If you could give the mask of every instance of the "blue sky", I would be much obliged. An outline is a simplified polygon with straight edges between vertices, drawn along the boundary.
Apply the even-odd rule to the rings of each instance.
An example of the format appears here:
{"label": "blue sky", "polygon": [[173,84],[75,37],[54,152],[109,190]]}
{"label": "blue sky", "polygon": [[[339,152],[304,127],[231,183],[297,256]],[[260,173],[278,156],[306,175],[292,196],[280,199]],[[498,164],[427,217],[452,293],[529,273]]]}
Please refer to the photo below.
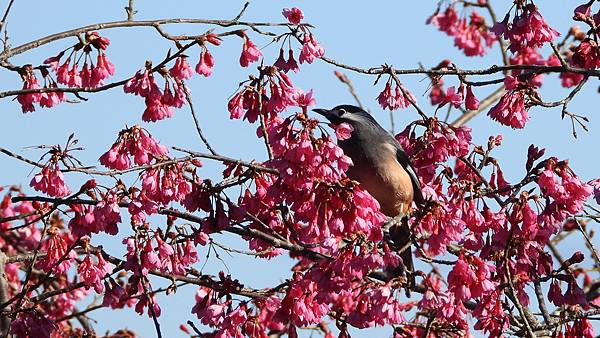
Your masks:
{"label": "blue sky", "polygon": [[[281,8],[299,6],[304,12],[306,21],[315,25],[314,33],[325,48],[327,56],[346,63],[367,68],[387,63],[399,68],[416,68],[421,61],[427,68],[448,57],[462,68],[478,68],[501,63],[498,50],[492,50],[484,58],[466,58],[454,48],[452,40],[424,22],[434,10],[438,1],[331,1],[253,1],[243,18],[247,20],[282,22]],[[23,150],[26,146],[62,143],[73,132],[86,149],[79,158],[89,165],[97,164],[97,158],[108,149],[122,128],[140,123],[162,143],[201,151],[205,150],[197,136],[187,107],[176,111],[175,117],[156,123],[142,123],[143,100],[116,89],[86,96],[90,101],[77,104],[63,104],[53,109],[38,109],[35,113],[22,114],[18,103],[6,98],[0,102],[1,122],[0,145],[33,159],[42,155],[38,150]],[[572,138],[570,120],[561,121],[560,109],[534,109],[530,111],[531,120],[523,131],[500,126],[482,114],[468,124],[473,128],[474,144],[485,144],[489,135],[504,134],[504,144],[495,154],[502,164],[509,182],[519,180],[523,175],[527,147],[532,143],[547,149],[546,154],[569,159],[573,169],[586,180],[598,177],[596,153],[598,141],[597,98],[597,80],[593,79],[569,106],[571,111],[588,116],[590,133],[579,130],[579,139]],[[226,106],[237,85],[255,70],[239,68],[240,39],[231,36],[220,47],[211,48],[216,60],[213,76],[207,79],[196,76],[189,83],[203,129],[218,152],[236,158],[264,160],[266,156],[262,142],[255,137],[255,126],[242,121],[230,121]],[[93,23],[125,19],[126,1],[82,1],[63,0],[47,6],[35,1],[16,1],[8,21],[8,31],[13,46],[53,33]],[[100,33],[112,40],[106,54],[117,67],[116,81],[130,76],[149,59],[159,62],[174,45],[165,41],[151,28],[109,29]],[[168,2],[136,1],[137,19],[176,18],[232,18],[238,13],[244,1],[190,1]],[[265,262],[242,256],[231,257],[222,253],[225,265],[212,257],[204,270],[210,274],[229,268],[234,277],[254,287],[267,287],[285,278],[290,263],[285,257]],[[318,107],[327,107],[353,102],[345,87],[333,76],[333,66],[318,61],[311,65],[302,65],[299,75],[292,75],[292,81],[304,90],[314,89]],[[190,313],[195,287],[188,287],[174,296],[158,298],[164,313],[160,319],[165,337],[181,336],[177,325],[195,317]],[[93,315],[98,333],[126,326],[145,336],[152,336],[155,331],[149,318],[139,317],[131,310],[99,311]],[[388,126],[388,114],[381,111],[375,100],[382,86],[373,87],[374,78],[346,72],[364,103],[384,125]],[[565,34],[570,26],[572,9],[581,1],[561,1],[560,6],[551,1],[539,1],[540,10],[552,27]],[[2,168],[1,185],[20,184],[27,188],[31,168],[13,159],[0,157]],[[75,39],[65,39],[10,59],[15,64],[40,64],[42,60],[73,44]],[[429,83],[423,75],[400,77],[429,113],[425,92]],[[546,76],[542,96],[547,102],[559,99],[567,94],[554,76]],[[3,70],[2,90],[21,88],[17,74]],[[394,112],[397,130],[418,117],[412,110]],[[203,33],[208,26],[168,26],[169,33]],[[218,179],[220,167],[204,160],[203,177]],[[116,255],[122,254],[119,241],[106,237],[101,240]],[[275,60],[279,47],[272,45],[262,50],[268,60]],[[69,175],[68,181],[73,189],[88,178],[82,175]],[[267,46],[269,40],[248,33],[259,47]],[[493,1],[501,5],[497,15],[502,18],[510,1]],[[193,48],[188,54],[193,65],[197,60],[198,48]],[[232,244],[240,242],[225,236],[220,241]],[[475,90],[476,95],[482,99],[489,90]],[[354,337],[368,337],[369,333],[358,333]],[[456,79],[448,78],[446,84],[456,83]],[[376,332],[386,337],[390,330]]]}

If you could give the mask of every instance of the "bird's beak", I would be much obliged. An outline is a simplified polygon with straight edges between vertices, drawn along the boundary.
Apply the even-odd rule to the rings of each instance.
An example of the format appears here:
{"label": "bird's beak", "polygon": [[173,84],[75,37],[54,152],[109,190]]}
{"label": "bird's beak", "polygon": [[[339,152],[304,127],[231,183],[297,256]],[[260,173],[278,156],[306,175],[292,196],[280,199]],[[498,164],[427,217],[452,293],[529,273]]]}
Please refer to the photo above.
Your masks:
{"label": "bird's beak", "polygon": [[329,120],[331,115],[330,110],[324,109],[313,109],[313,111],[323,116]]}

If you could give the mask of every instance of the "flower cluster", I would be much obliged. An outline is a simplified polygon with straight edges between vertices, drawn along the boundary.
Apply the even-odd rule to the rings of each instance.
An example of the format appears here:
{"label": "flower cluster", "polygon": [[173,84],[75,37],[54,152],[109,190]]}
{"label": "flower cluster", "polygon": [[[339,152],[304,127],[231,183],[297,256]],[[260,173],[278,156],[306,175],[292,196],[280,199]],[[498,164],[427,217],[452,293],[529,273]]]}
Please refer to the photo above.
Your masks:
{"label": "flower cluster", "polygon": [[[142,115],[142,120],[148,122],[155,122],[173,116],[173,107],[180,108],[184,105],[187,95],[182,79],[174,76],[165,68],[161,68],[159,72],[165,80],[165,85],[162,91],[156,82],[151,62],[147,62],[145,69],[137,72],[124,86],[125,93],[130,93],[141,96],[145,99],[146,108]],[[187,62],[180,61],[179,65],[174,65],[172,73],[178,76],[188,76],[192,72],[186,68]]]}
{"label": "flower cluster", "polygon": [[390,110],[404,109],[416,103],[416,99],[401,83],[400,85],[396,84],[395,88],[396,89],[392,90],[392,79],[390,78],[386,83],[383,91],[379,95],[377,99],[382,108]]}
{"label": "flower cluster", "polygon": [[525,94],[528,88],[527,84],[521,82],[516,78],[510,75],[505,78],[504,82],[507,92],[503,95],[498,103],[488,112],[488,116],[502,124],[510,127],[514,129],[516,128],[520,129],[524,127],[529,118],[528,112],[525,103]]}
{"label": "flower cluster", "polygon": [[111,148],[99,158],[99,162],[103,165],[109,168],[119,170],[124,170],[130,168],[132,164],[130,157],[133,157],[133,162],[137,165],[145,165],[149,164],[154,160],[158,160],[164,157],[168,154],[167,148],[155,141],[147,131],[137,125],[136,126],[122,130],[119,134],[117,141],[113,144]]}
{"label": "flower cluster", "polygon": [[[47,92],[36,92],[21,94],[17,95],[17,101],[21,104],[22,112],[31,112],[35,111],[34,103],[38,104],[42,107],[50,108],[55,106],[66,99],[63,91],[49,91]],[[58,87],[55,81],[48,76],[48,71],[44,69],[40,70],[44,78],[44,88],[40,87],[31,65],[25,65],[21,71],[21,77],[23,81],[23,90],[30,90],[53,89]]]}
{"label": "flower cluster", "polygon": [[266,84],[258,80],[253,80],[233,96],[228,103],[228,109],[231,119],[238,119],[242,118],[246,119],[251,123],[256,122],[261,114],[268,121],[272,120],[280,113],[289,107],[296,106],[307,107],[314,104],[311,91],[306,94],[299,89],[294,87],[291,81],[283,69],[273,65],[273,67],[267,67],[263,72],[266,78]]}
{"label": "flower cluster", "polygon": [[441,31],[455,38],[454,41],[455,46],[462,50],[466,56],[483,56],[486,52],[486,48],[490,48],[496,40],[495,34],[488,30],[485,20],[478,12],[472,11],[468,20],[465,16],[461,19],[453,5],[446,8],[442,13],[439,7],[436,12],[427,19],[427,23],[435,26]]}
{"label": "flower cluster", "polygon": [[86,236],[95,233],[104,232],[115,236],[118,232],[117,224],[121,223],[120,209],[117,196],[111,192],[107,192],[96,205],[85,205],[77,204],[70,206],[75,215],[69,222],[69,227],[74,235],[81,236]]}
{"label": "flower cluster", "polygon": [[[455,127],[441,122],[434,118],[424,121],[414,122],[410,124],[400,133],[396,137],[406,153],[411,158],[419,176],[423,182],[430,182],[433,178],[437,164],[445,162],[451,157],[459,157],[467,154],[471,143],[471,129],[465,126],[459,127]],[[418,124],[426,128],[422,136],[417,137],[415,129]]]}
{"label": "flower cluster", "polygon": [[77,271],[81,280],[85,283],[87,287],[93,287],[96,293],[100,294],[104,292],[104,286],[102,282],[105,276],[112,271],[112,267],[104,258],[101,254],[96,254],[97,262],[94,262],[91,254],[87,254],[83,261],[78,265]]}
{"label": "flower cluster", "polygon": [[537,48],[542,47],[544,43],[552,42],[560,34],[546,23],[534,4],[530,3],[520,8],[516,8],[517,14],[509,24],[510,14],[509,12],[502,21],[494,23],[492,30],[496,35],[501,36],[510,42],[509,49],[514,53],[522,51],[526,48]]}
{"label": "flower cluster", "polygon": [[[56,79],[58,83],[63,84],[69,87],[97,87],[103,84],[104,80],[115,74],[115,67],[107,58],[105,52],[110,42],[108,38],[100,36],[97,32],[86,32],[84,40],[79,42],[66,50],[62,51],[57,55],[49,58],[44,61],[56,74]],[[94,49],[97,51],[97,55],[95,65],[91,54]],[[71,50],[67,58],[60,64],[62,58],[68,50]],[[83,57],[84,64],[79,70],[79,63]]]}

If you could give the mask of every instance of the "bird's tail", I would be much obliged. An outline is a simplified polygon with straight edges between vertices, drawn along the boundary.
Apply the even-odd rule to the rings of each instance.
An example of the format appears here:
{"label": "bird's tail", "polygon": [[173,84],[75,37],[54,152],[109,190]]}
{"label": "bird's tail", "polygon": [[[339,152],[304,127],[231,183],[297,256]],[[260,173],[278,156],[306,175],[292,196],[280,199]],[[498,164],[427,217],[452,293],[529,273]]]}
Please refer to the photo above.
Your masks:
{"label": "bird's tail", "polygon": [[394,277],[404,274],[407,279],[407,284],[406,293],[409,298],[410,296],[410,290],[415,286],[414,267],[411,246],[411,235],[408,220],[405,216],[401,221],[390,228],[390,236],[396,247],[403,262],[404,267],[400,266],[391,270]]}

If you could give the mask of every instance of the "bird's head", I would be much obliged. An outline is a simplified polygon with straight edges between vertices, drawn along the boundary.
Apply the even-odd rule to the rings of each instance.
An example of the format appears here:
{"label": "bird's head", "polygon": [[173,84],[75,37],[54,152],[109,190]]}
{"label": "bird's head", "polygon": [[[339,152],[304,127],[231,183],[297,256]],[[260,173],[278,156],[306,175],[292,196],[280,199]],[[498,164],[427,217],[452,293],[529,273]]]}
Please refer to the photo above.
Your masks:
{"label": "bird's head", "polygon": [[334,108],[330,109],[313,109],[313,111],[323,116],[329,120],[332,124],[337,125],[345,122],[350,124],[356,127],[365,124],[377,124],[377,123],[372,116],[361,108],[356,106],[350,105],[339,105]]}

